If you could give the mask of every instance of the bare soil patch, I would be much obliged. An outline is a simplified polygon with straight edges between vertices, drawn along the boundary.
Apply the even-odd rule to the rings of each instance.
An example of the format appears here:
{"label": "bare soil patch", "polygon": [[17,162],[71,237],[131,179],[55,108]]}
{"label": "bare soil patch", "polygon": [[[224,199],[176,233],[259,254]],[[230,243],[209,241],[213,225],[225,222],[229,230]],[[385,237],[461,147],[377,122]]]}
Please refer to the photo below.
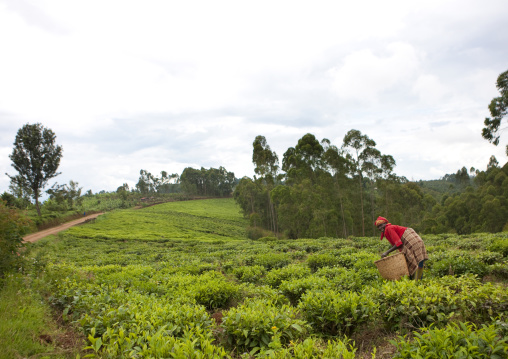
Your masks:
{"label": "bare soil patch", "polygon": [[73,226],[88,222],[96,218],[104,213],[96,213],[65,223],[58,226],[47,229],[34,233],[28,235],[22,238],[24,242],[34,242],[43,238],[47,236],[56,234],[69,228]]}

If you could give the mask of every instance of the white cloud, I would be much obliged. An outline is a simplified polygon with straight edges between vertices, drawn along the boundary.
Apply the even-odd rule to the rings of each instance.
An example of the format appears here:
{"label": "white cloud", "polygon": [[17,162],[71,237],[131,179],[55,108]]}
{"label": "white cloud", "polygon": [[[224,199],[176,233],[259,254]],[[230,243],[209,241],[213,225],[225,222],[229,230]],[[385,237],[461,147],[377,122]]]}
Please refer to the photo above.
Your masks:
{"label": "white cloud", "polygon": [[[140,170],[180,172],[187,166],[223,167],[239,176],[252,175],[252,142],[256,135],[263,135],[282,161],[283,153],[309,131],[319,139],[328,138],[339,147],[346,131],[356,127],[377,142],[383,153],[392,154],[398,163],[396,172],[408,177],[431,179],[438,173],[450,173],[467,164],[483,169],[492,153],[503,163],[504,148],[491,146],[479,136],[490,98],[496,96],[495,79],[506,67],[508,32],[504,31],[508,4],[501,0],[481,4],[473,1],[376,1],[346,2],[260,1],[248,3],[234,1],[146,2],[128,1],[0,0],[0,173],[11,172],[9,156],[17,129],[28,122],[40,122],[54,131],[64,151],[59,182],[77,181],[86,188],[114,190],[124,182],[136,183]],[[0,177],[0,193],[8,187],[8,177]]]}
{"label": "white cloud", "polygon": [[419,57],[416,50],[410,44],[404,43],[391,43],[385,47],[385,53],[377,55],[371,49],[366,49],[354,52],[345,57],[343,64],[331,69],[330,74],[333,79],[333,88],[340,99],[347,100],[351,100],[361,103],[371,104],[379,102],[382,93],[397,86],[401,87],[405,87],[412,79],[419,66]]}
{"label": "white cloud", "polygon": [[421,74],[417,79],[413,87],[413,92],[417,94],[422,102],[427,105],[431,106],[437,104],[445,98],[450,92],[446,86],[442,84],[438,77],[434,75]]}

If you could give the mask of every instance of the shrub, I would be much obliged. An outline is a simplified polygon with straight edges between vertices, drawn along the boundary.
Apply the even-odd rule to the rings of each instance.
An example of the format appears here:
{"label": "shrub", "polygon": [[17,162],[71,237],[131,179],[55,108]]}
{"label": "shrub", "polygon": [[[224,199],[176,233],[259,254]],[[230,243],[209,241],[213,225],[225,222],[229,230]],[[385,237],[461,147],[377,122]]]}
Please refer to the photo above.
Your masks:
{"label": "shrub", "polygon": [[391,343],[397,346],[397,352],[393,358],[473,358],[477,359],[486,358],[506,358],[508,354],[508,343],[506,338],[501,338],[494,325],[483,326],[478,331],[474,325],[463,323],[453,323],[441,329],[437,328],[428,329],[421,333],[415,333],[415,340],[408,340],[404,337],[400,337],[399,341],[391,341]]}
{"label": "shrub", "polygon": [[309,268],[299,265],[293,264],[283,268],[271,270],[266,276],[264,280],[265,283],[275,288],[278,288],[282,282],[287,280],[298,279],[310,275],[310,271]]}
{"label": "shrub", "polygon": [[443,259],[436,261],[432,261],[430,268],[431,274],[437,277],[448,275],[456,275],[473,274],[477,275],[481,277],[485,276],[488,272],[488,268],[486,263],[482,262],[481,259],[464,255],[455,257],[453,256],[446,257]]}
{"label": "shrub", "polygon": [[487,251],[482,251],[476,255],[476,259],[479,261],[488,265],[491,265],[502,261],[503,257],[502,253],[497,252]]}
{"label": "shrub", "polygon": [[269,300],[257,299],[253,299],[238,307],[232,308],[224,314],[223,320],[221,325],[224,329],[224,332],[227,336],[227,342],[233,347],[237,347],[242,350],[268,346],[272,340],[273,336],[277,333],[282,344],[287,344],[291,340],[295,341],[306,336],[308,331],[306,322],[297,318],[297,311],[291,306],[283,305],[279,307]]}
{"label": "shrub", "polygon": [[503,240],[499,240],[495,241],[490,245],[489,250],[494,252],[498,252],[502,254],[504,257],[508,257],[508,239],[501,239]]}
{"label": "shrub", "polygon": [[298,359],[308,359],[312,358],[331,359],[354,359],[356,350],[347,340],[343,341],[337,340],[325,342],[321,339],[313,338],[310,337],[300,342],[292,342],[288,348],[281,348],[277,350],[270,349],[261,351],[262,352],[255,357],[260,358],[289,359],[295,358]]}
{"label": "shrub", "polygon": [[457,294],[461,308],[463,319],[481,324],[482,323],[488,322],[492,319],[490,318],[499,317],[503,318],[508,316],[508,291],[502,286],[495,285],[491,283],[486,283],[486,284],[464,290]]}
{"label": "shrub", "polygon": [[241,290],[245,299],[255,298],[268,300],[276,305],[280,306],[284,304],[290,304],[287,298],[277,290],[269,286],[265,285],[256,285],[249,283],[245,283],[241,285]]}
{"label": "shrub", "polygon": [[404,277],[402,280],[384,283],[379,290],[373,289],[372,295],[375,296],[378,303],[381,316],[388,328],[393,329],[400,329],[406,327],[413,327],[420,328],[431,324],[440,325],[448,323],[458,309],[458,299],[455,293],[449,288],[431,282],[427,283],[415,282]]}
{"label": "shrub", "polygon": [[490,266],[489,267],[489,273],[499,278],[504,279],[508,279],[508,263],[497,263]]}
{"label": "shrub", "polygon": [[17,210],[8,208],[4,201],[0,199],[0,279],[4,274],[5,272],[15,267],[20,261],[20,257],[16,251],[23,246],[22,239],[22,235],[27,231],[29,224],[29,220]]}
{"label": "shrub", "polygon": [[233,269],[233,273],[237,279],[242,282],[255,283],[259,281],[266,272],[265,268],[262,266],[241,266]]}
{"label": "shrub", "polygon": [[322,254],[314,254],[307,257],[307,263],[308,267],[313,271],[311,272],[316,272],[319,268],[326,267],[331,267],[336,266],[339,262],[337,257],[333,255],[326,253]]}
{"label": "shrub", "polygon": [[345,254],[340,256],[338,261],[339,265],[348,268],[364,268],[375,267],[374,262],[375,260],[379,259],[379,256],[371,253],[361,252],[357,252],[359,253]]}
{"label": "shrub", "polygon": [[[233,283],[226,281],[224,277],[217,277],[217,275],[209,275],[207,281],[201,281],[192,287],[190,292],[196,301],[196,303],[204,305],[207,309],[225,308],[233,298],[235,298],[239,292],[239,287]],[[212,274],[217,272],[207,272]],[[205,273],[202,277],[206,277]]]}
{"label": "shrub", "polygon": [[353,270],[349,270],[345,268],[337,267],[331,268],[325,267],[320,269],[316,272],[316,276],[327,278],[330,284],[330,287],[342,291],[349,290],[354,291],[359,291],[362,287],[362,280],[361,276],[358,272]]}
{"label": "shrub", "polygon": [[291,258],[288,254],[284,253],[270,253],[268,254],[261,254],[254,256],[253,260],[253,264],[263,266],[268,270],[276,268],[280,268],[284,267],[290,263],[291,263]]}
{"label": "shrub", "polygon": [[292,305],[297,305],[298,302],[303,294],[307,292],[308,290],[313,289],[319,290],[320,289],[329,288],[333,285],[324,277],[318,277],[314,275],[306,277],[282,282],[279,288],[280,292],[285,296],[286,296]]}
{"label": "shrub", "polygon": [[320,291],[310,291],[303,295],[298,306],[304,317],[316,331],[323,334],[332,335],[344,334],[350,335],[359,324],[366,322],[372,318],[378,309],[377,305],[368,295],[360,294],[353,292],[338,292],[331,290],[324,290]]}

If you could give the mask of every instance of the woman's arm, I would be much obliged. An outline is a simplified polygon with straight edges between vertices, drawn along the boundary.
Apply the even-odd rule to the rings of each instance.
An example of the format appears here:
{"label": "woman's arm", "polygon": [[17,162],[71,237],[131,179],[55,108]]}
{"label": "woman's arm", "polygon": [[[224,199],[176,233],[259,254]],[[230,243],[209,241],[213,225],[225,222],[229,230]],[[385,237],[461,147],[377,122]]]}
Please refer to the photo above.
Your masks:
{"label": "woman's arm", "polygon": [[387,255],[396,249],[402,247],[402,242],[399,246],[395,245],[381,255],[382,258],[386,257]]}

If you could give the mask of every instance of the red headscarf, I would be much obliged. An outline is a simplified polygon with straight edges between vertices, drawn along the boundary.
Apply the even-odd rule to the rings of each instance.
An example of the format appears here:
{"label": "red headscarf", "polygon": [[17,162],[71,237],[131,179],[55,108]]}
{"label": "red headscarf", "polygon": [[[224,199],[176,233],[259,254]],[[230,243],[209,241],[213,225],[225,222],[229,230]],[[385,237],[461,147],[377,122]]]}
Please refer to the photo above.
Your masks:
{"label": "red headscarf", "polygon": [[[380,216],[376,219],[375,224],[376,227],[384,223],[389,224],[388,220],[385,218]],[[384,237],[384,230],[381,234],[380,239],[381,241]]]}

